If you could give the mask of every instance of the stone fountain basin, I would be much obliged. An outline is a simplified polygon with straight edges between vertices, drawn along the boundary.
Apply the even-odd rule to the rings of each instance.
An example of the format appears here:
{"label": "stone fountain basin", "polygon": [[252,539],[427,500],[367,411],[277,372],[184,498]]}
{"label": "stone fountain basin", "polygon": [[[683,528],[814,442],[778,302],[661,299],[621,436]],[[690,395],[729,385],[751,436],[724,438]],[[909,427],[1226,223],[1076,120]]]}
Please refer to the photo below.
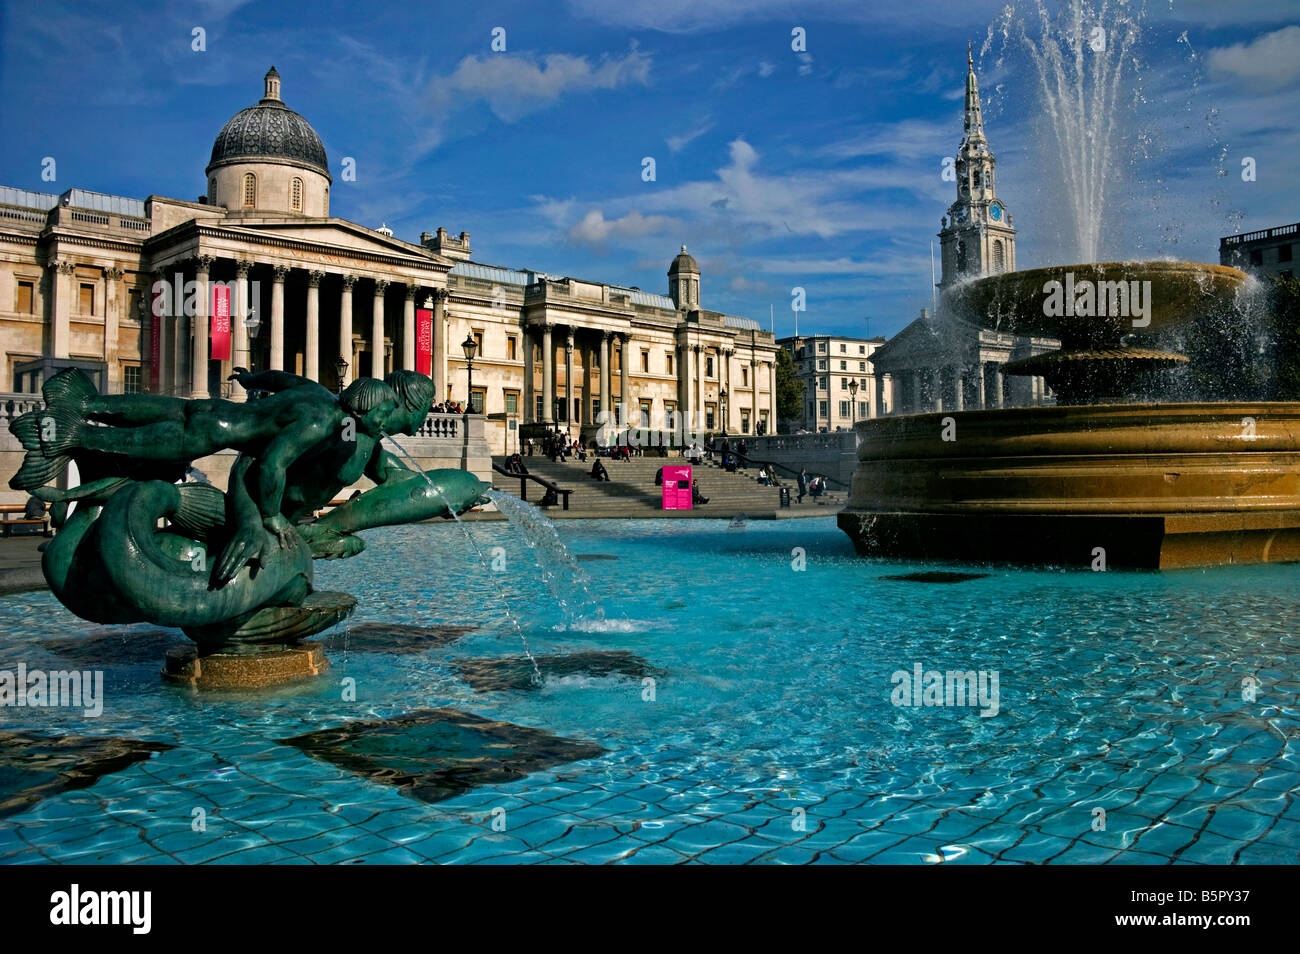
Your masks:
{"label": "stone fountain basin", "polygon": [[878,419],[859,424],[859,461],[839,523],[863,555],[1088,566],[1095,548],[1105,548],[1111,566],[1168,567],[1300,560],[1300,403],[1243,403],[1058,406],[956,413],[954,436],[941,413]]}
{"label": "stone fountain basin", "polygon": [[[1148,335],[1182,324],[1230,301],[1248,278],[1242,270],[1216,265],[1171,261],[1135,261],[1055,266],[1005,273],[958,284],[945,291],[945,302],[955,313],[990,329],[1017,334],[1072,340],[1115,341],[1129,333]],[[1135,326],[1133,314],[1097,314],[1097,291],[1105,284],[1108,305],[1118,282],[1133,283],[1150,283],[1148,296],[1145,284],[1141,286],[1142,304],[1149,305],[1148,324]],[[1044,310],[1049,294],[1044,287],[1054,281],[1075,289],[1076,300],[1089,282],[1094,292],[1094,314],[1053,316]]]}

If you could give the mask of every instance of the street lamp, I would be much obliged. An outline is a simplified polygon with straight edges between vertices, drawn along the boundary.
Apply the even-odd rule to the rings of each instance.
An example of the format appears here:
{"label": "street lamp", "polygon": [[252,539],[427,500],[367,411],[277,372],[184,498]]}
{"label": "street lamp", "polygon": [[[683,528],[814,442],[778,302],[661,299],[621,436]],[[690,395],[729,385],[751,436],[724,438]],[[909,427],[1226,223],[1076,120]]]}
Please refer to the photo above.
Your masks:
{"label": "street lamp", "polygon": [[722,416],[722,432],[724,439],[727,435],[727,424],[728,420],[727,409],[728,393],[725,387],[720,390],[719,394]]}
{"label": "street lamp", "polygon": [[472,363],[477,350],[477,342],[471,332],[461,345],[467,361],[467,381],[468,399],[466,413],[473,413]]}
{"label": "street lamp", "polygon": [[338,393],[341,394],[344,388],[345,377],[350,364],[340,355],[335,363],[335,367],[337,379],[337,385]]}
{"label": "street lamp", "polygon": [[859,384],[857,379],[852,379],[848,386],[851,397],[851,418],[852,426],[855,427],[856,423],[856,395],[859,389]]}
{"label": "street lamp", "polygon": [[253,370],[254,364],[253,357],[254,353],[253,344],[255,341],[262,322],[258,314],[255,306],[250,306],[248,314],[244,320],[244,325],[247,331],[249,343],[247,355],[247,359],[249,370]]}

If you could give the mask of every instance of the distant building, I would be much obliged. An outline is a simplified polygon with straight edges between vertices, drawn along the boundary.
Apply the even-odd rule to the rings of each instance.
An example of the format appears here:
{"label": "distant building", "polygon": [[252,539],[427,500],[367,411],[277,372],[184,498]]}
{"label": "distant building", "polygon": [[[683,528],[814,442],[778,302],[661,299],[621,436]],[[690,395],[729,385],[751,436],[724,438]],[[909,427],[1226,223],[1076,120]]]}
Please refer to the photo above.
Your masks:
{"label": "distant building", "polygon": [[[0,391],[36,392],[44,379],[62,367],[81,367],[108,393],[147,391],[196,398],[244,396],[227,378],[234,366],[291,371],[335,389],[362,375],[429,368],[438,399],[468,402],[469,373],[461,343],[472,338],[474,409],[488,415],[487,439],[495,454],[518,448],[510,426],[545,421],[589,437],[602,410],[623,423],[675,429],[685,421],[697,428],[751,434],[775,431],[774,337],[754,320],[701,308],[700,267],[684,246],[668,268],[668,294],[474,262],[468,233],[423,233],[418,244],[330,215],[331,175],[322,141],[306,119],[282,102],[280,74],[273,68],[264,77],[264,97],[230,119],[217,135],[205,173],[206,193],[193,202],[153,195],[143,200],[72,189],[58,195],[0,187]],[[212,307],[217,283],[229,287],[229,338]],[[229,341],[229,358],[212,359],[213,350]]]}
{"label": "distant building", "polygon": [[1243,234],[1227,236],[1220,239],[1220,264],[1238,268],[1260,277],[1274,277],[1289,279],[1294,277],[1294,261],[1297,249],[1300,245],[1300,224],[1292,224]]}
{"label": "distant building", "polygon": [[[894,399],[886,413],[903,414],[1042,403],[1051,398],[1042,378],[1003,376],[1001,364],[1056,349],[1060,343],[1048,338],[1028,338],[990,331],[945,314],[933,315],[923,309],[921,315],[876,351],[873,360],[878,378],[877,387],[891,389]],[[984,132],[979,91],[970,51],[966,84],[964,132],[954,165],[957,197],[940,223],[941,288],[960,281],[1016,269],[1016,232],[1011,214],[996,193],[995,160]]]}
{"label": "distant building", "polygon": [[[787,422],[792,426],[812,431],[847,429],[856,422],[884,415],[892,399],[887,387],[880,391],[871,357],[885,342],[884,337],[862,338],[814,335],[781,338],[775,343],[790,352],[796,376],[803,386],[802,416],[800,420]],[[850,385],[852,381],[858,383],[856,397]]]}

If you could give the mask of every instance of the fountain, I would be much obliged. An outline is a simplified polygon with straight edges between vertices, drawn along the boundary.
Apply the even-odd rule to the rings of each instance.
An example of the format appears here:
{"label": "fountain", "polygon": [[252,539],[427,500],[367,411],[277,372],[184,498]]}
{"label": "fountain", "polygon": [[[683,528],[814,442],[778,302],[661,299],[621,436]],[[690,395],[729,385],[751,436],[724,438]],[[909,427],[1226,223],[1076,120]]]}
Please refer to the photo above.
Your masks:
{"label": "fountain", "polygon": [[[338,396],[310,380],[280,371],[232,374],[250,394],[249,402],[180,399],[146,394],[100,395],[83,373],[70,368],[49,379],[42,388],[46,406],[15,419],[10,427],[28,453],[9,485],[49,502],[57,534],[45,550],[41,567],[53,594],[73,613],[92,622],[115,624],[146,622],[182,629],[196,647],[168,652],[163,675],[169,682],[203,688],[245,688],[272,685],[318,674],[329,666],[320,644],[303,640],[347,618],[357,602],[347,594],[315,591],[312,561],[352,557],[365,549],[357,531],[455,514],[476,504],[489,485],[461,470],[413,471],[400,464],[379,443],[385,433],[413,434],[428,414],[433,396],[432,382],[415,372],[396,371],[383,381],[361,377]],[[193,460],[225,449],[240,452],[225,492],[205,482],[181,482]],[[376,486],[319,516],[341,490],[366,475]],[[48,485],[63,475],[74,461],[83,482],[69,491]]]}
{"label": "fountain", "polygon": [[[1212,265],[1160,260],[1036,268],[948,283],[940,306],[948,320],[1016,334],[1057,338],[1062,349],[1003,365],[1004,373],[1042,376],[1056,396],[1056,406],[921,414],[859,422],[859,462],[839,525],[865,555],[1076,566],[1166,568],[1300,560],[1300,403],[1249,401],[1178,403],[1172,372],[1190,360],[1175,348],[1178,331],[1207,316],[1239,315],[1254,283],[1240,270]],[[1043,17],[1043,39],[1028,41],[1055,135],[1077,254],[1090,257],[1098,250],[1100,192],[1115,174],[1115,104],[1124,60],[1137,27],[1125,20],[1120,42],[1096,57],[1082,56],[1089,21],[1081,0],[1073,0],[1058,31]]]}

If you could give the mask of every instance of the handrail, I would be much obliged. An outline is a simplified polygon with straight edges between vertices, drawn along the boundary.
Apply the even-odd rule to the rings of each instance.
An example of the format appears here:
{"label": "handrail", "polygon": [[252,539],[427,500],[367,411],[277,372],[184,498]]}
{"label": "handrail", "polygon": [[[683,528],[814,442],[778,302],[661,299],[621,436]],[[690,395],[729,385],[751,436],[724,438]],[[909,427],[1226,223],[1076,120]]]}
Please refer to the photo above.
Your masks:
{"label": "handrail", "polygon": [[492,467],[494,471],[508,477],[516,477],[520,479],[520,499],[527,502],[527,481],[532,480],[558,495],[562,495],[562,509],[567,511],[569,507],[569,496],[573,489],[565,489],[551,481],[537,474],[529,473],[522,474],[509,470],[503,465],[493,462]]}
{"label": "handrail", "polygon": [[[797,481],[799,472],[788,466],[774,462],[758,460],[747,455],[742,455],[733,448],[725,452],[730,454],[750,465],[755,465],[778,469],[784,472]],[[850,485],[823,473],[813,473],[810,477],[820,477],[828,483],[833,483],[846,491],[850,489]],[[723,454],[720,445],[714,444],[706,444],[705,449],[712,454]]]}

